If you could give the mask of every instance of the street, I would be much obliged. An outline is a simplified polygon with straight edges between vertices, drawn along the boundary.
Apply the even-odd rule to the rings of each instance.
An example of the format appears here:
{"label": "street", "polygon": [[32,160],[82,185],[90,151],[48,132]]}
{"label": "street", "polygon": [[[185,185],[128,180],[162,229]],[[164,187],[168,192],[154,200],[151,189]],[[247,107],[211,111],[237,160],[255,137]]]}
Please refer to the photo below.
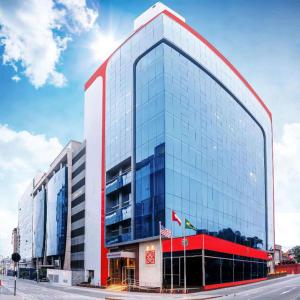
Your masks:
{"label": "street", "polygon": [[[33,281],[19,279],[17,282],[17,293],[19,299],[28,300],[61,300],[65,299],[72,300],[112,299],[161,299],[162,297],[165,299],[212,299],[214,298],[230,300],[232,299],[239,300],[300,300],[300,275],[291,275],[286,277],[270,280],[252,284],[216,290],[185,295],[156,294],[144,293],[114,292],[107,290],[83,288],[81,287],[69,287],[59,286],[48,283],[37,283]],[[3,287],[0,288],[0,299],[6,299],[8,295],[12,295],[14,282],[12,277],[2,277]]]}

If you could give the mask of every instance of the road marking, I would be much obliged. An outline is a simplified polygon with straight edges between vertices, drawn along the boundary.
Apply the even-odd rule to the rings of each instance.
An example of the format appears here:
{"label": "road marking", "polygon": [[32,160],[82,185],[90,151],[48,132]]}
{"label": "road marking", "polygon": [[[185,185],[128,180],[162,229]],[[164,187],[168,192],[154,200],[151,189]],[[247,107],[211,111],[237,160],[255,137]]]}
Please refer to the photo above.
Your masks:
{"label": "road marking", "polygon": [[296,288],[297,287],[294,287],[289,290],[282,293],[281,294],[281,295],[286,294],[290,292]]}

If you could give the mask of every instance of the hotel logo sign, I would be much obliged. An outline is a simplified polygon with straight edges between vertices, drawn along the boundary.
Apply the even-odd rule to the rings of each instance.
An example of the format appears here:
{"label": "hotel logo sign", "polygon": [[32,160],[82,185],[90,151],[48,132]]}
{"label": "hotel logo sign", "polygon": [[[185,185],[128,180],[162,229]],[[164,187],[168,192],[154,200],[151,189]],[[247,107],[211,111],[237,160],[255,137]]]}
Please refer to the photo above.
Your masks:
{"label": "hotel logo sign", "polygon": [[146,250],[145,253],[145,264],[149,265],[151,264],[155,264],[155,250]]}

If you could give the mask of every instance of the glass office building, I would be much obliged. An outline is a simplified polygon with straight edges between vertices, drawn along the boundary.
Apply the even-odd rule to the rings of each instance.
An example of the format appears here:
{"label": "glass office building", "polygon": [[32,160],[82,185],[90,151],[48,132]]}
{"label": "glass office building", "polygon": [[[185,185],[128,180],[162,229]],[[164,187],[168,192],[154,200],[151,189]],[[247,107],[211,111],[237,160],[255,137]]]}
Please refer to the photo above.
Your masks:
{"label": "glass office building", "polygon": [[[86,256],[87,249],[99,249],[99,243],[86,241],[85,236],[91,232],[95,232],[94,228],[87,229],[85,218],[86,209],[85,200],[85,144],[71,140],[62,150],[52,162],[47,171],[38,173],[34,178],[19,202],[18,229],[20,233],[20,247],[22,274],[25,278],[32,279],[38,274],[40,278],[48,277],[51,282],[67,285],[73,285],[85,281],[89,273],[95,272],[97,268],[90,264],[87,271],[84,264],[95,256]],[[90,216],[90,210],[86,211],[92,221],[97,219]]]}
{"label": "glass office building", "polygon": [[[187,276],[189,286],[202,286],[248,280],[257,280],[266,276],[266,264],[268,253],[274,247],[273,196],[272,117],[270,112],[251,86],[241,75],[212,45],[185,23],[185,19],[159,2],[135,20],[135,32],[107,59],[86,84],[86,91],[96,87],[98,77],[102,79],[99,88],[102,139],[101,144],[102,162],[102,208],[103,230],[101,238],[101,264],[107,265],[106,252],[131,251],[136,254],[134,263],[132,257],[121,255],[118,259],[123,267],[136,267],[134,276],[138,278],[142,271],[137,259],[141,243],[159,239],[159,222],[171,230],[174,237],[174,285],[182,286],[182,227],[172,223],[171,214],[173,209],[182,220],[188,219],[198,230],[186,230],[188,243],[187,250],[189,256],[187,269],[190,274],[199,272],[199,276]],[[165,285],[170,284],[170,241],[164,240],[162,271]],[[106,277],[124,276],[117,270],[116,256],[109,260]],[[203,250],[207,282],[203,282],[201,271]]]}

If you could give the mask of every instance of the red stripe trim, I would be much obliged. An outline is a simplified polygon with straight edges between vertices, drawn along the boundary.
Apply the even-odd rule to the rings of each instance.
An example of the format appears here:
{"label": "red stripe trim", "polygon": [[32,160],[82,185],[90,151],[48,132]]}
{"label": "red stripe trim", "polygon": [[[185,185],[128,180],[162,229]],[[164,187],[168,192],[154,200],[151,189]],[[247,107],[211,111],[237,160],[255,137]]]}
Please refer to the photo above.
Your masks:
{"label": "red stripe trim", "polygon": [[116,48],[102,64],[93,74],[88,80],[85,84],[85,90],[87,90],[95,80],[96,78],[100,76],[101,70],[103,66],[103,65],[107,66],[108,62],[113,55],[129,40],[130,40],[133,35],[134,35],[147,25],[153,20],[159,16],[161,14],[165,12],[163,11],[156,16],[151,19],[136,30],[122,43]]}
{"label": "red stripe trim", "polygon": [[[268,258],[268,252],[266,251],[256,249],[245,246],[208,235],[198,234],[200,235],[187,236],[188,244],[186,247],[186,250],[198,250],[203,249],[203,237],[204,239],[204,249],[222,253],[232,254],[237,255],[265,260],[269,259]],[[182,237],[177,238],[173,238],[173,252],[182,251],[184,250],[182,241]],[[171,240],[163,240],[163,252],[171,252]]]}
{"label": "red stripe trim", "polygon": [[102,125],[101,123],[102,129],[102,146],[101,153],[102,151],[101,162],[101,195],[100,226],[100,230],[101,234],[100,243],[100,273],[100,286],[106,286],[107,282],[108,274],[108,263],[107,254],[108,250],[105,246],[104,232],[105,228],[105,189],[106,185],[105,178],[106,173],[105,170],[105,141],[106,141],[105,137],[106,115],[106,73],[107,61],[98,69],[97,77],[102,77]]}
{"label": "red stripe trim", "polygon": [[274,177],[274,149],[273,132],[273,124],[271,121],[272,137],[272,180],[273,198],[273,232],[273,249],[274,251],[273,260],[275,260],[275,198],[274,193],[275,195]]}
{"label": "red stripe trim", "polygon": [[104,240],[105,234],[104,232],[105,228],[105,198],[106,182],[105,177],[106,179],[105,156],[105,150],[106,136],[105,132],[106,124],[106,72],[107,62],[103,68],[103,79],[102,102],[102,155],[101,178],[101,187],[102,185],[101,194],[101,271],[100,269],[101,275],[101,286],[107,286],[108,270],[108,261],[107,256],[108,250],[105,246],[105,238]]}
{"label": "red stripe trim", "polygon": [[233,72],[245,85],[255,97],[267,112],[270,118],[272,118],[272,115],[270,111],[265,104],[252,87],[247,81],[240,73],[223,55],[211,44],[202,36],[187,24],[177,17],[168,11],[164,11],[165,14],[178,23],[186,29],[200,40],[216,54]]}
{"label": "red stripe trim", "polygon": [[244,280],[245,281],[230,282],[226,283],[216,284],[207,285],[202,288],[205,290],[210,290],[224,288],[234,286],[242,285],[252,283],[263,281],[268,279],[266,278],[258,278],[260,279]]}
{"label": "red stripe trim", "polygon": [[[245,85],[258,101],[262,106],[269,116],[272,121],[272,115],[270,111],[266,105],[258,95],[253,88],[248,82],[240,73],[222,54],[211,44],[202,36],[191,27],[176,16],[170,12],[166,10],[164,10],[139,28],[124,41],[107,59],[103,64],[107,64],[107,63],[114,53],[128,41],[134,34],[138,32],[147,25],[154,19],[158,17],[159,15],[164,14],[169,17],[176,22],[186,29],[195,36],[215,53],[233,72]],[[85,90],[89,88],[89,87],[98,76],[100,70],[102,66],[101,65],[85,84]]]}

